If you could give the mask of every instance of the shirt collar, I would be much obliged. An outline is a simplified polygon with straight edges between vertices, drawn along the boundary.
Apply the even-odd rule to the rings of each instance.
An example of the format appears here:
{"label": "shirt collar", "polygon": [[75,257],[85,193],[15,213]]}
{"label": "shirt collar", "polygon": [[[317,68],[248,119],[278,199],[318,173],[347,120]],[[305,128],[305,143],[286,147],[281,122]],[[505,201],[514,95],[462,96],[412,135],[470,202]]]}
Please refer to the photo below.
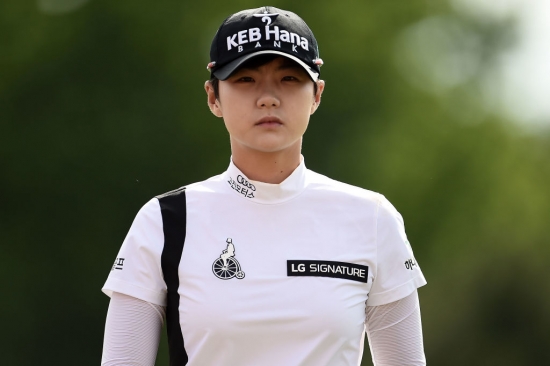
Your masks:
{"label": "shirt collar", "polygon": [[301,193],[306,187],[306,169],[303,156],[302,155],[300,165],[284,181],[279,184],[273,184],[256,181],[248,179],[235,165],[231,159],[228,169],[224,174],[226,187],[244,199],[249,200],[253,202],[265,204],[271,204],[283,202],[292,199]]}

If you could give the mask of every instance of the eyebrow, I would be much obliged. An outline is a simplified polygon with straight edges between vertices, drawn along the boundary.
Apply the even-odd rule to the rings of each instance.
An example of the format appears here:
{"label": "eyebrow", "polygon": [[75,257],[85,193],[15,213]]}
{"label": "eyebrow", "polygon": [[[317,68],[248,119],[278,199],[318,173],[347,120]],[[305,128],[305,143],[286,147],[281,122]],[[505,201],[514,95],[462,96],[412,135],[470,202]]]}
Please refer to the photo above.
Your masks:
{"label": "eyebrow", "polygon": [[287,62],[285,62],[276,69],[279,70],[296,69],[300,70],[301,68],[301,66],[295,62],[290,60]]}

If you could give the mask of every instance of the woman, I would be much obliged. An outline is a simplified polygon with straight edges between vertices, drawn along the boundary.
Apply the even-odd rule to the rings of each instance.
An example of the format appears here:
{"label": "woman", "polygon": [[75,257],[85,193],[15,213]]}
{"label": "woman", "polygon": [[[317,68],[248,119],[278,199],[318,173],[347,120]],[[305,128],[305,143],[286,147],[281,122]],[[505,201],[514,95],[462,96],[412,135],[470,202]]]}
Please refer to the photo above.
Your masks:
{"label": "woman", "polygon": [[319,77],[321,64],[316,41],[309,27],[295,13],[271,7],[240,11],[226,19],[213,39],[208,67],[212,77],[205,84],[209,108],[216,117],[222,118],[229,133],[232,152],[229,168],[222,174],[154,198],[140,210],[121,248],[114,266],[103,289],[111,298],[106,325],[102,365],[154,365],[163,320],[166,315],[171,365],[357,365],[361,360],[364,335],[367,331],[375,365],[425,365],[418,300],[416,289],[426,283],[407,241],[401,216],[382,195],[338,182],[308,170],[301,155],[301,144],[310,116],[318,109],[325,84]]}

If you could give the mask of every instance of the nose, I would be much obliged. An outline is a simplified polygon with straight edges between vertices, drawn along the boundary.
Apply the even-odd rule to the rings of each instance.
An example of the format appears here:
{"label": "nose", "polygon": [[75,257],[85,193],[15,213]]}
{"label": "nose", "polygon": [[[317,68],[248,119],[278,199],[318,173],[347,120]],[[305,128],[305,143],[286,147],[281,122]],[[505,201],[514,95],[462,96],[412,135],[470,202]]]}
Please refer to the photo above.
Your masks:
{"label": "nose", "polygon": [[278,108],[280,105],[280,101],[278,97],[276,95],[273,90],[267,89],[268,90],[264,90],[260,96],[257,101],[257,106],[260,108]]}

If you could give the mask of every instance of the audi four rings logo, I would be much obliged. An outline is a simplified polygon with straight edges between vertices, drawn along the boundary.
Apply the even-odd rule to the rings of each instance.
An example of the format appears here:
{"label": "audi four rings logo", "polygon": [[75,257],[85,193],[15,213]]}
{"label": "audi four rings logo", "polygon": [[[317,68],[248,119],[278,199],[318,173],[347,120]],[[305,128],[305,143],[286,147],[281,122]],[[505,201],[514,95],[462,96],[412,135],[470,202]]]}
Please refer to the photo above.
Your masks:
{"label": "audi four rings logo", "polygon": [[241,175],[238,175],[236,181],[231,177],[230,177],[228,181],[227,181],[231,187],[233,189],[244,196],[248,198],[254,198],[254,192],[256,191],[256,187]]}
{"label": "audi four rings logo", "polygon": [[245,186],[246,187],[250,188],[252,191],[256,191],[256,189],[254,185],[248,181],[243,177],[240,175],[238,175],[237,178],[237,182]]}

